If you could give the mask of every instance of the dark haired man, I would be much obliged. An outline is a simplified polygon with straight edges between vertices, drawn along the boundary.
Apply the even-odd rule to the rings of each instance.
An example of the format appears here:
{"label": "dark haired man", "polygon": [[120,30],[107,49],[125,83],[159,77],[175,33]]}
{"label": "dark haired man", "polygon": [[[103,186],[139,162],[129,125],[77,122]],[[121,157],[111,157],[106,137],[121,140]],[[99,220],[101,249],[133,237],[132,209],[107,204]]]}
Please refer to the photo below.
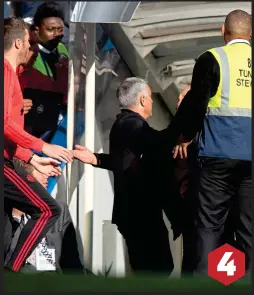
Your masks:
{"label": "dark haired man", "polygon": [[[60,208],[56,202],[43,188],[39,183],[24,170],[18,175],[15,170],[12,160],[14,156],[33,165],[36,169],[40,169],[40,166],[44,167],[50,164],[58,165],[58,161],[48,158],[41,158],[33,154],[30,149],[40,152],[59,160],[68,162],[72,162],[72,154],[66,149],[62,147],[45,143],[44,141],[29,134],[24,130],[24,120],[22,95],[15,68],[26,61],[30,45],[29,42],[29,34],[26,25],[22,19],[14,18],[8,18],[4,20],[4,207],[6,227],[7,230],[9,224],[8,217],[14,207],[28,214],[32,217],[23,229],[13,254],[7,264],[7,268],[11,269],[16,272],[19,271],[25,260],[37,245],[42,238],[56,221],[60,214]],[[7,253],[10,236],[5,231],[5,254]],[[53,165],[51,172],[55,171]]]}
{"label": "dark haired man", "polygon": [[[61,41],[64,35],[64,13],[61,6],[55,2],[45,2],[38,7],[34,17],[30,33],[36,37],[37,42],[33,47],[35,57],[33,63],[25,67],[23,71],[19,73],[19,78],[24,97],[24,107],[29,114],[25,117],[25,127],[27,131],[35,136],[40,137],[47,133],[52,135],[57,126],[60,113],[65,114],[66,110],[67,95],[68,89],[68,51]],[[35,106],[38,113],[34,119],[29,113],[30,109],[25,107],[30,104],[33,109],[31,102],[33,103],[34,96],[41,97],[39,104],[41,110],[37,110],[39,105]],[[38,120],[40,115],[47,115],[48,122]],[[51,136],[50,137],[46,140],[50,140]]]}
{"label": "dark haired man", "polygon": [[[33,16],[35,15],[37,8],[45,1],[13,1],[12,0],[11,5],[14,10],[14,16],[23,18],[27,23],[32,24],[33,20]],[[65,19],[67,20],[69,19],[70,11],[70,6],[69,2],[57,1],[56,1],[62,8],[64,12]],[[63,42],[64,44],[68,44],[69,36],[69,23],[65,22]]]}
{"label": "dark haired man", "polygon": [[[182,142],[175,149],[175,156],[181,151],[185,158],[188,145],[198,132],[200,132],[198,144],[198,161],[200,169],[200,175],[198,189],[196,225],[197,229],[197,262],[196,271],[201,274],[207,274],[208,268],[208,254],[225,242],[225,229],[229,214],[233,214],[232,225],[228,230],[235,233],[235,244],[238,249],[245,253],[246,261],[246,271],[250,271],[252,263],[252,222],[253,216],[252,201],[253,197],[252,190],[251,135],[252,108],[251,104],[252,72],[252,65],[250,41],[252,37],[252,25],[251,14],[239,9],[233,11],[228,14],[222,27],[222,33],[226,46],[208,50],[199,57],[194,68],[190,91],[186,95],[179,108],[178,112],[182,113],[189,123],[184,125]],[[233,262],[231,257],[229,262]]]}

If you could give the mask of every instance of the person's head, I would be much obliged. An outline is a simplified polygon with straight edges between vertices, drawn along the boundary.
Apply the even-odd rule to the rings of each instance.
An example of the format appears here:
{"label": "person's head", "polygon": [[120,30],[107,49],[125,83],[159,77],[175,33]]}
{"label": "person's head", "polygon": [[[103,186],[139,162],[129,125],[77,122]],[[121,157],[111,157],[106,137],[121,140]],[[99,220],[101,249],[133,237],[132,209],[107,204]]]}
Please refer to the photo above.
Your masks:
{"label": "person's head", "polygon": [[4,55],[7,56],[12,59],[12,62],[15,63],[15,66],[18,66],[26,62],[29,51],[30,46],[29,39],[29,33],[27,24],[20,18],[13,17],[4,19]]}
{"label": "person's head", "polygon": [[28,53],[26,62],[23,65],[24,68],[28,68],[32,67],[37,57],[39,51],[38,42],[38,36],[35,32],[33,26],[28,23],[27,24],[29,32],[29,40],[30,44],[29,53]]}
{"label": "person's head", "polygon": [[251,15],[246,12],[242,10],[234,10],[228,14],[225,20],[225,22],[222,26],[222,34],[226,43],[227,43],[234,39],[238,39],[251,40],[252,36],[252,24]]}
{"label": "person's head", "polygon": [[134,111],[140,114],[145,119],[149,118],[152,114],[152,106],[153,102],[152,97],[152,92],[147,82],[140,78],[135,77],[131,77],[126,79],[121,83],[117,89],[117,98],[122,109],[129,109]]}
{"label": "person's head", "polygon": [[35,30],[38,35],[40,43],[47,49],[52,50],[56,48],[61,41],[64,35],[64,13],[62,9],[61,5],[55,2],[46,2],[39,6],[34,16],[33,22],[34,24]]}

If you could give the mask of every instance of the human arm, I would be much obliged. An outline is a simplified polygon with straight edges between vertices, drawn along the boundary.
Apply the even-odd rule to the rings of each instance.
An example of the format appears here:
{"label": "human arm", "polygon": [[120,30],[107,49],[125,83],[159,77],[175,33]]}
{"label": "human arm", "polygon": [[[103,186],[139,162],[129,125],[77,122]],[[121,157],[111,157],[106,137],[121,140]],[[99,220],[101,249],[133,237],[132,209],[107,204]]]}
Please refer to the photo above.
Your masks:
{"label": "human arm", "polygon": [[23,169],[34,177],[45,189],[47,188],[48,180],[48,176],[45,176],[47,175],[41,173],[37,170],[30,164],[28,164],[18,158],[14,157],[13,159],[13,163],[16,171],[18,174],[21,173],[22,173],[22,169]]}
{"label": "human arm", "polygon": [[[20,125],[15,122],[14,118],[12,118],[12,112],[11,112],[13,101],[15,83],[17,78],[11,68],[5,64],[4,67],[4,136],[6,137],[20,146],[24,148],[32,149],[36,151],[41,152],[44,143],[42,139],[39,139],[31,135],[24,130]],[[21,92],[16,94],[22,96]]]}
{"label": "human arm", "polygon": [[103,169],[112,170],[113,170],[113,163],[112,158],[110,154],[98,153],[94,153],[85,147],[79,145],[75,145],[75,150],[71,151],[73,152],[74,159],[75,158],[79,160],[84,163],[93,165],[95,167]]}
{"label": "human arm", "polygon": [[195,65],[193,72],[192,81],[190,90],[186,94],[180,105],[176,115],[185,119],[187,123],[183,125],[182,136],[187,140],[192,140],[200,130],[205,116],[210,98],[216,94],[219,83],[220,77],[220,70],[219,65],[213,55],[209,52],[204,52],[198,59]]}
{"label": "human arm", "polygon": [[39,172],[49,177],[58,176],[60,176],[62,172],[61,168],[58,166],[60,163],[60,162],[54,159],[46,157],[40,157],[37,155],[33,155],[30,161],[30,164]]}
{"label": "human arm", "polygon": [[16,152],[14,156],[14,158],[18,159],[18,161],[22,161],[28,165],[32,165],[36,170],[45,175],[49,177],[53,176],[57,176],[61,175],[62,172],[60,167],[57,166],[61,163],[60,162],[54,159],[46,157],[41,157],[32,153],[32,151],[18,146]]}
{"label": "human arm", "polygon": [[28,162],[32,156],[33,154],[33,153],[30,149],[26,149],[17,145],[16,151],[14,157],[15,157],[25,162],[25,163],[29,163]]}
{"label": "human arm", "polygon": [[[186,158],[187,158],[187,149],[190,144],[193,141],[189,141],[185,142],[183,137],[181,135],[180,138],[178,140],[176,145],[173,150],[173,158],[180,157],[181,159]],[[177,103],[177,108],[175,109],[178,109],[182,101],[186,95],[190,90],[191,88],[190,84],[184,88],[179,95]]]}
{"label": "human arm", "polygon": [[125,120],[121,124],[120,129],[117,140],[125,146],[130,149],[132,153],[139,157],[141,155],[145,153],[155,153],[172,150],[179,136],[182,122],[175,120],[173,123],[171,122],[166,129],[159,131],[152,128],[145,120],[140,117],[135,116],[131,116]]}
{"label": "human arm", "polygon": [[[165,140],[169,142],[173,145],[173,139],[168,140],[167,137],[170,132],[172,127],[170,127],[169,132],[166,128],[164,133],[157,131],[153,129],[144,121],[135,119],[137,120],[126,120],[121,129],[123,136],[116,140],[120,141],[127,141],[125,146],[130,148],[133,152],[139,154],[147,150],[153,150],[153,147],[161,148],[164,146],[160,144]],[[79,145],[75,145],[75,150],[72,151],[73,157],[77,159],[84,163],[92,165],[96,167],[113,171],[114,169],[114,160],[112,154],[98,153],[94,153],[85,147]]]}
{"label": "human arm", "polygon": [[[65,162],[72,162],[72,155],[70,151],[63,147],[46,143],[41,139],[35,137],[26,132],[21,125],[16,123],[15,118],[13,118],[12,109],[12,104],[18,103],[19,99],[23,99],[20,87],[17,87],[18,80],[16,75],[9,64],[5,60],[4,65],[4,137],[7,138],[21,147],[39,152],[43,151],[42,152],[48,156],[59,160]],[[14,97],[16,100],[15,102]]]}
{"label": "human arm", "polygon": [[181,92],[178,97],[177,105],[177,109],[178,109],[183,99],[186,95],[190,89],[192,87],[189,85],[187,85]]}
{"label": "human arm", "polygon": [[94,153],[97,159],[97,164],[92,166],[97,167],[99,168],[108,170],[113,171],[114,166],[113,164],[113,160],[111,154],[99,153]]}
{"label": "human arm", "polygon": [[32,176],[46,189],[48,185],[48,179],[50,177],[42,173],[35,169],[33,169],[31,173]]}
{"label": "human arm", "polygon": [[[73,158],[71,151],[69,151],[61,146],[45,143],[42,150],[44,154],[45,154],[50,158],[52,158],[57,159],[63,162],[68,162],[68,163],[72,162]],[[26,149],[17,145],[17,148],[15,153],[15,157],[24,161],[27,163],[33,155],[33,153],[30,149]],[[48,159],[46,158],[41,158],[44,159]]]}
{"label": "human arm", "polygon": [[206,52],[200,56],[195,65],[193,72],[191,87],[189,91],[186,94],[180,105],[176,115],[187,123],[183,125],[182,134],[178,140],[178,144],[174,147],[173,156],[175,158],[179,155],[181,159],[187,158],[187,149],[190,144],[195,137],[197,133],[201,130],[203,121],[205,116],[210,98],[216,94],[219,83],[220,77],[220,71],[218,63],[210,52]]}

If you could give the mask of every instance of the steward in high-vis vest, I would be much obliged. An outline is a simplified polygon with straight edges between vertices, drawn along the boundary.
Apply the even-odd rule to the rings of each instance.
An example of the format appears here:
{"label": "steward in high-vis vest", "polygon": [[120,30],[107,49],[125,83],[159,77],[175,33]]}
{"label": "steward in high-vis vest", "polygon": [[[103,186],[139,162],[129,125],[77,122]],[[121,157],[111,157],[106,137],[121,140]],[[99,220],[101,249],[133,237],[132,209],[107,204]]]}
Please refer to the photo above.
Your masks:
{"label": "steward in high-vis vest", "polygon": [[236,10],[228,14],[222,28],[222,33],[226,46],[208,50],[199,57],[195,65],[192,78],[191,89],[184,98],[177,112],[186,123],[181,130],[182,134],[177,145],[174,150],[174,157],[186,158],[187,148],[198,131],[199,135],[198,148],[199,180],[197,189],[198,193],[196,212],[197,243],[196,248],[196,272],[207,275],[208,269],[208,254],[229,240],[229,232],[225,233],[225,225],[230,215],[231,221],[231,234],[235,239],[234,243],[238,249],[245,253],[246,261],[246,271],[250,271],[251,267],[252,243],[252,198],[251,155],[251,114],[252,110],[251,103],[252,74],[251,47],[249,41],[252,35],[252,26],[251,17],[246,11]]}
{"label": "steward in high-vis vest", "polygon": [[64,25],[63,11],[60,5],[54,2],[46,2],[39,6],[34,17],[34,23],[31,29],[30,37],[31,47],[31,54],[28,63],[24,68],[22,73],[19,73],[19,78],[24,98],[25,127],[27,131],[38,137],[42,136],[47,132],[52,132],[56,129],[60,113],[66,113],[68,85],[68,61],[69,55],[65,45],[61,43],[63,37]]}

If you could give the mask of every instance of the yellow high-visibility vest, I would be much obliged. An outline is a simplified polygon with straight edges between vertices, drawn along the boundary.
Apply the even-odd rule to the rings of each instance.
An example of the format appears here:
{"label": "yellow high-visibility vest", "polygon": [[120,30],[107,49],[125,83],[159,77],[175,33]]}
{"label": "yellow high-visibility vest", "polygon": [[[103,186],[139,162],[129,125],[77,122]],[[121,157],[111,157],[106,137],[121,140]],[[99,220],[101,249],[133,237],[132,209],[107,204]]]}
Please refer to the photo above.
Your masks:
{"label": "yellow high-visibility vest", "polygon": [[220,79],[218,88],[216,94],[210,98],[206,116],[204,122],[203,128],[199,137],[199,156],[226,158],[245,160],[251,160],[251,123],[252,101],[251,97],[252,89],[252,74],[251,45],[240,42],[209,50],[218,62],[220,70]]}

